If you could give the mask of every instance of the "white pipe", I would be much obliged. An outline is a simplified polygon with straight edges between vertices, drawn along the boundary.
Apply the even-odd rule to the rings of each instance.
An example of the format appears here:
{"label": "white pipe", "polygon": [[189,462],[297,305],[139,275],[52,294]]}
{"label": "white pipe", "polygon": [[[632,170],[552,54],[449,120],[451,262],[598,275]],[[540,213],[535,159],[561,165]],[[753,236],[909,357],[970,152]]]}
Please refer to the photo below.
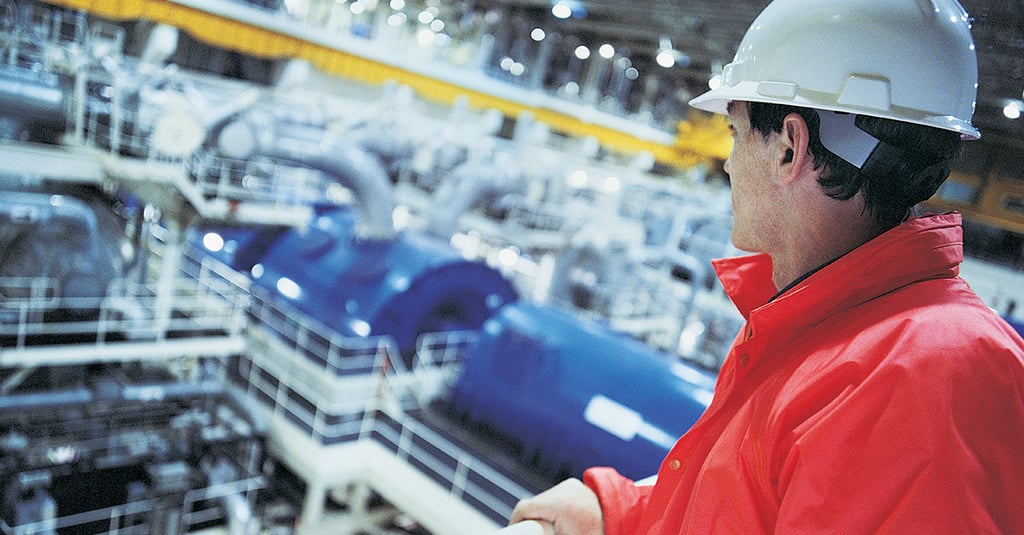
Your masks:
{"label": "white pipe", "polygon": [[511,192],[517,183],[513,162],[505,161],[485,162],[471,161],[458,166],[434,195],[432,213],[427,226],[428,232],[443,238],[449,238],[456,230],[459,217],[485,195],[493,193]]}
{"label": "white pipe", "polygon": [[164,24],[157,24],[149,30],[143,50],[139,57],[140,63],[158,66],[162,65],[176,52],[178,45],[178,31],[175,27]]}
{"label": "white pipe", "polygon": [[393,239],[396,234],[392,218],[394,203],[390,179],[379,161],[360,147],[331,138],[320,128],[285,123],[264,117],[251,118],[243,116],[227,123],[216,135],[217,145],[221,152],[232,158],[245,159],[260,155],[292,161],[326,173],[353,192],[358,220],[356,235],[360,239],[379,240]]}

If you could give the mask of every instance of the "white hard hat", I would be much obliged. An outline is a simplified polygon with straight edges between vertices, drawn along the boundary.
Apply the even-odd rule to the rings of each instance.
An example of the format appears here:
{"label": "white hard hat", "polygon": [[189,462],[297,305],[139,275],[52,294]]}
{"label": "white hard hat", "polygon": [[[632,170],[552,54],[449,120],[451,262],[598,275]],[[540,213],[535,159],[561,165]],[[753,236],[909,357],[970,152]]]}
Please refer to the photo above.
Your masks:
{"label": "white hard hat", "polygon": [[977,93],[977,61],[967,13],[956,0],[775,0],[762,11],[747,31],[732,62],[724,67],[720,86],[689,101],[697,109],[725,114],[728,101],[768,102],[879,117],[959,132],[964,139],[978,139],[981,133],[971,124]]}

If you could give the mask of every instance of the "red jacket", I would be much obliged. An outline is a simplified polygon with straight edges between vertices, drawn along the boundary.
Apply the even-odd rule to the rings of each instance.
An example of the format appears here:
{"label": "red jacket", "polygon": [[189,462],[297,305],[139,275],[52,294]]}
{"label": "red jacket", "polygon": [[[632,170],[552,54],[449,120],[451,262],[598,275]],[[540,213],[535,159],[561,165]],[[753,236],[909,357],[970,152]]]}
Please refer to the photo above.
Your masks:
{"label": "red jacket", "polygon": [[1024,533],[1024,341],[982,302],[958,275],[963,250],[959,214],[946,214],[913,219],[843,256],[769,302],[774,293],[769,256],[755,255],[714,262],[725,289],[748,322],[722,365],[714,399],[706,412],[676,444],[661,465],[655,487],[639,487],[609,468],[592,468],[584,474],[584,482],[597,493],[605,516],[605,534],[748,533]]}

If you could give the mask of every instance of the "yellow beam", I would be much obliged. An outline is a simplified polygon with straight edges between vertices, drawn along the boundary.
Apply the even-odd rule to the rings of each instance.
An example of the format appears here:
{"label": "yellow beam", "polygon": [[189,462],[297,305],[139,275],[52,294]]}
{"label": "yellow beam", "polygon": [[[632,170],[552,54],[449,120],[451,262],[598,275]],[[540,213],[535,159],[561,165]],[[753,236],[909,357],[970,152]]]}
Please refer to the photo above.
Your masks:
{"label": "yellow beam", "polygon": [[608,126],[593,123],[560,111],[534,107],[467,88],[433,77],[409,71],[265,28],[255,26],[165,0],[45,0],[49,3],[86,11],[97,16],[114,20],[130,20],[143,19],[174,26],[210,45],[262,58],[302,58],[323,71],[354,81],[376,85],[392,80],[412,88],[425,99],[444,104],[451,104],[458,95],[466,95],[471,105],[477,108],[494,108],[513,118],[523,112],[531,112],[536,119],[550,125],[552,129],[572,136],[593,137],[608,148],[626,153],[650,152],[656,160],[671,166],[684,167],[726,159],[732,142],[722,119],[700,117],[679,123],[673,143],[646,140]]}
{"label": "yellow beam", "polygon": [[938,212],[947,211],[959,211],[965,219],[973,221],[1004,230],[1022,235],[1024,235],[1024,223],[1005,217],[980,210],[972,206],[948,202],[937,198],[933,198],[922,203],[925,207]]}
{"label": "yellow beam", "polygon": [[[958,210],[962,213],[965,219],[1019,234],[1024,235],[1024,212],[1021,208],[1024,203],[1024,186],[1015,180],[1000,177],[998,172],[991,172],[985,177],[953,171],[942,189],[924,204],[927,208],[938,211]],[[946,194],[946,189],[950,189],[951,193]]]}

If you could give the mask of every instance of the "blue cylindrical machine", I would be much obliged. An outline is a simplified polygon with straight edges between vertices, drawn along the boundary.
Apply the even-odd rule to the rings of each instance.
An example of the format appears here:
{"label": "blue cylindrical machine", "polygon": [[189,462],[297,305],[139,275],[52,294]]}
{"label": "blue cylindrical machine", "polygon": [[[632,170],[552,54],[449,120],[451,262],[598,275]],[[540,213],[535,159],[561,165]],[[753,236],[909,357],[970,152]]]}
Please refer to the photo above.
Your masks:
{"label": "blue cylindrical machine", "polygon": [[412,354],[419,334],[478,328],[501,307],[517,298],[515,290],[501,274],[482,263],[465,259],[445,241],[423,234],[403,231],[390,240],[364,239],[356,235],[356,216],[346,209],[322,210],[307,228],[248,233],[236,230],[229,234],[219,257],[237,269],[250,272],[255,285],[343,335],[357,337],[384,335],[392,337],[403,354]]}
{"label": "blue cylindrical machine", "polygon": [[660,353],[627,336],[596,322],[582,321],[565,312],[548,307],[520,302],[508,305],[484,325],[477,342],[468,348],[466,361],[450,394],[450,402],[471,420],[488,426],[501,434],[517,440],[526,459],[537,459],[540,469],[578,476],[589,466],[612,466],[628,477],[641,478],[656,473],[659,464],[678,437],[692,425],[711,401],[715,376]]}
{"label": "blue cylindrical machine", "polygon": [[212,130],[218,153],[234,159],[248,159],[258,155],[321,171],[352,192],[353,203],[350,207],[318,206],[315,216],[307,228],[237,233],[225,243],[220,256],[238,270],[249,272],[257,289],[263,289],[344,336],[357,337],[390,335],[404,356],[412,356],[419,334],[477,328],[498,309],[517,297],[512,286],[500,273],[482,263],[468,260],[443,240],[423,234],[396,231],[392,218],[394,206],[390,178],[377,158],[350,140],[327,134],[321,127],[292,120],[272,108],[254,108],[226,119]]}
{"label": "blue cylindrical machine", "polygon": [[1022,336],[1024,336],[1024,321],[1017,320],[1009,314],[1007,314],[1001,317],[1017,332]]}

